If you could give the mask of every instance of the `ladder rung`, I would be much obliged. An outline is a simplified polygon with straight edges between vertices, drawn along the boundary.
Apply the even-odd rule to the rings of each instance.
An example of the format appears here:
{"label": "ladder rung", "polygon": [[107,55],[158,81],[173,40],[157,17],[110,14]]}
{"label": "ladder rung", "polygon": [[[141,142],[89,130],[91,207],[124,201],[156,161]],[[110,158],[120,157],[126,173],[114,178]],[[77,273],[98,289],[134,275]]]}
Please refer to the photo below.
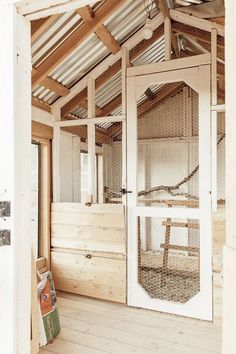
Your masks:
{"label": "ladder rung", "polygon": [[162,243],[160,247],[166,249],[178,250],[182,251],[195,252],[199,252],[199,248],[198,247],[184,246],[169,244]]}
{"label": "ladder rung", "polygon": [[173,222],[163,221],[162,224],[162,226],[179,227],[184,228],[199,229],[199,224],[194,223],[190,223],[186,222],[187,223],[181,222]]}

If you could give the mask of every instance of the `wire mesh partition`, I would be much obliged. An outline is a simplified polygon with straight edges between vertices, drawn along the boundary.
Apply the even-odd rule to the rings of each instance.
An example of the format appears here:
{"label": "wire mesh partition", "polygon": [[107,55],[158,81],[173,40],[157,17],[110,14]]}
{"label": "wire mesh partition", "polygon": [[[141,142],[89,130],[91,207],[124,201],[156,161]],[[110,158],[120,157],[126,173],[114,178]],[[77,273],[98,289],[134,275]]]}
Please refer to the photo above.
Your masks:
{"label": "wire mesh partition", "polygon": [[[138,198],[137,205],[147,207],[186,208],[199,208],[199,100],[198,93],[182,83],[158,86],[158,93],[155,86],[151,86],[137,99],[138,115],[138,126],[137,130],[138,142]],[[138,240],[138,282],[148,294],[152,298],[180,303],[185,303],[200,291],[200,237],[199,220],[186,218],[183,212],[183,218],[179,219],[173,218],[147,217],[141,216],[137,218]],[[167,90],[169,94],[160,101],[160,95],[164,95]]]}
{"label": "wire mesh partition", "polygon": [[[148,294],[153,298],[181,303],[185,303],[200,291],[200,242],[199,221],[197,220],[162,218],[138,217],[138,276],[139,283]],[[194,230],[195,245],[190,247],[189,232],[190,229]]]}
{"label": "wire mesh partition", "polygon": [[[166,206],[165,201],[170,199],[181,200],[186,201],[189,206],[191,206],[191,201],[197,201],[199,194],[199,177],[198,172],[199,166],[198,145],[198,94],[190,88],[185,87],[154,109],[144,113],[139,113],[138,128],[138,195],[139,205],[146,206]],[[143,95],[147,95],[147,91],[150,90],[154,96],[150,101],[150,107],[156,95],[151,86]],[[142,111],[142,105],[140,105],[137,112]]]}

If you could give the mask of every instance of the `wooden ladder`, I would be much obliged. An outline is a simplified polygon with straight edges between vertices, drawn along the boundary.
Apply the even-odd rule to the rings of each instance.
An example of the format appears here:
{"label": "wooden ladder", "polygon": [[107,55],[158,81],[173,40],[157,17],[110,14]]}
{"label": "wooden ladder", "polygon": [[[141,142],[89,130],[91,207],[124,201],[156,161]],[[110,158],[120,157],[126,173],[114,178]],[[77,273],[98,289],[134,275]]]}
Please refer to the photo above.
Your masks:
{"label": "wooden ladder", "polygon": [[[166,279],[169,269],[168,271],[168,266],[169,250],[178,250],[183,251],[194,252],[199,253],[199,247],[184,246],[172,244],[170,243],[171,231],[171,227],[189,228],[192,229],[199,229],[199,224],[186,222],[172,222],[171,218],[167,218],[167,220],[162,222],[162,226],[166,227],[165,235],[165,239],[164,243],[163,243],[159,246],[164,249],[163,258],[162,270],[161,279],[161,286],[164,286],[166,283]],[[168,204],[168,207],[172,207],[172,204]]]}

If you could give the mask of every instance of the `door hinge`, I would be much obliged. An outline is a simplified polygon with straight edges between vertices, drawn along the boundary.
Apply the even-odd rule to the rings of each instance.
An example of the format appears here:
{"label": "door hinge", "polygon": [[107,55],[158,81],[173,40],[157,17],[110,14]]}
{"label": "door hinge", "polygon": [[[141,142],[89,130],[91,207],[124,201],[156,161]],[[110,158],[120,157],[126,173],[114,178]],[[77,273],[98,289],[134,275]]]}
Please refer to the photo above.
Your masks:
{"label": "door hinge", "polygon": [[9,230],[0,230],[0,247],[3,246],[7,246],[11,244],[11,231]]}
{"label": "door hinge", "polygon": [[8,201],[0,201],[0,217],[10,217],[11,211],[11,203]]}

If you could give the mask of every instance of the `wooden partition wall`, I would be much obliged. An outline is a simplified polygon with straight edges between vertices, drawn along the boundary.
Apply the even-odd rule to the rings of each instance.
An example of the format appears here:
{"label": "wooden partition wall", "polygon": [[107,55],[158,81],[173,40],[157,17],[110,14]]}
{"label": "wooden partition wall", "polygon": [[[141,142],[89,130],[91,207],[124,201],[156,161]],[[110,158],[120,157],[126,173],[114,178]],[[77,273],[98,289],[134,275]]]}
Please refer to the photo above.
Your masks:
{"label": "wooden partition wall", "polygon": [[55,284],[57,289],[88,296],[119,302],[126,303],[126,249],[125,234],[124,209],[123,205],[96,204],[89,206],[73,203],[53,203],[52,206],[51,257],[52,271],[54,276]]}

